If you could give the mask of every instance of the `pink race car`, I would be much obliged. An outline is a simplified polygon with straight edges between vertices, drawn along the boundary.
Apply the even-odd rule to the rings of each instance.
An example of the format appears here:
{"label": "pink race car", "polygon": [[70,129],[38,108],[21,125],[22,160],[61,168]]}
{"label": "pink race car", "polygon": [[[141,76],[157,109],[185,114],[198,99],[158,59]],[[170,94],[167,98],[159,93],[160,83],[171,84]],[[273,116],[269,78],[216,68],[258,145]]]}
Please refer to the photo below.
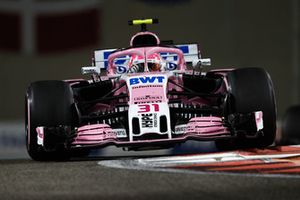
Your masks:
{"label": "pink race car", "polygon": [[45,160],[66,159],[73,155],[87,155],[90,149],[113,145],[129,150],[142,150],[164,148],[168,148],[188,140],[215,140],[218,149],[232,149],[248,147],[265,147],[273,143],[276,130],[276,111],[273,87],[270,77],[266,71],[260,68],[247,68],[204,71],[202,67],[210,65],[210,59],[202,59],[197,44],[188,44],[174,45],[170,42],[160,41],[156,34],[148,31],[146,25],[156,23],[157,20],[147,19],[129,21],[133,25],[141,25],[142,30],[132,37],[129,48],[96,50],[94,55],[93,66],[83,67],[82,74],[91,74],[91,80],[82,79],[58,81],[38,81],[31,84],[26,92],[26,139],[28,154],[35,160]]}

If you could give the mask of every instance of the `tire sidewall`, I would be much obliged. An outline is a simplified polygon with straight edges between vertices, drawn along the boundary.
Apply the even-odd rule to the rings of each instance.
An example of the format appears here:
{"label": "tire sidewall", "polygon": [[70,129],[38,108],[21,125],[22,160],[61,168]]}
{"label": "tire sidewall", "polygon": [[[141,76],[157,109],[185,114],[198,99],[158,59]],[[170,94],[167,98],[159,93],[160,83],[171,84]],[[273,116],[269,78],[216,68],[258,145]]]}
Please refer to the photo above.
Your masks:
{"label": "tire sidewall", "polygon": [[36,127],[41,126],[49,127],[53,127],[61,125],[67,125],[71,126],[74,125],[73,115],[74,113],[72,109],[74,102],[72,90],[68,83],[61,81],[56,81],[40,81],[32,83],[29,87],[26,94],[25,103],[25,118],[26,140],[27,150],[30,156],[35,160],[48,160],[55,159],[56,154],[60,154],[62,152],[46,152],[42,147],[37,144],[37,136]]}
{"label": "tire sidewall", "polygon": [[249,113],[257,111],[263,111],[263,124],[264,122],[263,136],[256,139],[249,139],[243,142],[246,146],[248,143],[250,147],[265,147],[270,145],[274,142],[276,134],[276,105],[273,86],[271,79],[269,75],[264,69],[260,68],[242,68],[231,71],[227,74],[227,78],[229,87],[229,91],[231,95],[231,109],[230,109],[232,113]]}

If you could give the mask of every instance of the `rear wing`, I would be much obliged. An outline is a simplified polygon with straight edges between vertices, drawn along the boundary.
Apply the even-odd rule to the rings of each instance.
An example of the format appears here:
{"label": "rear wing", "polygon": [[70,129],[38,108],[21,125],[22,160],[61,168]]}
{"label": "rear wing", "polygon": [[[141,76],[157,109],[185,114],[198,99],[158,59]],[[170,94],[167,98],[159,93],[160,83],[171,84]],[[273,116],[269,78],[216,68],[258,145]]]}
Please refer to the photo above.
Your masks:
{"label": "rear wing", "polygon": [[[186,63],[193,63],[193,61],[198,60],[201,58],[200,52],[198,49],[198,45],[196,44],[181,44],[177,45],[174,45],[178,48],[183,52],[184,58]],[[108,58],[110,54],[111,54],[118,49],[107,49],[103,50],[98,50],[94,51],[94,63],[97,68],[102,69],[106,69],[108,65]],[[166,53],[162,53],[161,56],[164,59],[170,61],[175,60],[173,61],[177,60],[177,55]],[[125,63],[129,58],[127,57],[123,57],[125,58],[119,58],[118,60],[118,64],[120,64]]]}

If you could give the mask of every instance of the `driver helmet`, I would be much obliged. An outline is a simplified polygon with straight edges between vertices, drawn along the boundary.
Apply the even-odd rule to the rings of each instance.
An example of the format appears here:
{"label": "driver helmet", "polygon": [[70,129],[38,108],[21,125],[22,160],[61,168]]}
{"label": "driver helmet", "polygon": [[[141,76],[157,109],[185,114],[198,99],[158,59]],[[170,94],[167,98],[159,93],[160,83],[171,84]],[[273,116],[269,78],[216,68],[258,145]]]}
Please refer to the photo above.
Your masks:
{"label": "driver helmet", "polygon": [[161,71],[162,67],[162,60],[159,54],[157,53],[153,53],[155,54],[150,54],[152,55],[148,56],[147,61],[147,65],[148,69],[150,72],[153,71]]}
{"label": "driver helmet", "polygon": [[132,55],[129,61],[129,72],[131,73],[144,72],[145,66],[145,60],[143,56],[136,55]]}

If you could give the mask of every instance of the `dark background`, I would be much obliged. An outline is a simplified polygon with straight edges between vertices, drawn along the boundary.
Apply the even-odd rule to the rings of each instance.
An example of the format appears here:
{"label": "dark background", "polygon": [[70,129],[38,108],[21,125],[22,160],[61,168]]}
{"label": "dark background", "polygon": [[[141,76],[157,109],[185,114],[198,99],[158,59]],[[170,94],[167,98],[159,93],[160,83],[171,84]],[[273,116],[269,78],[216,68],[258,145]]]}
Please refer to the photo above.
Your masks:
{"label": "dark background", "polygon": [[[80,67],[90,65],[94,49],[122,47],[128,46],[131,35],[139,30],[139,27],[130,27],[126,24],[129,19],[142,18],[158,18],[161,22],[157,25],[152,25],[149,29],[157,33],[162,40],[172,39],[177,43],[199,42],[203,57],[211,57],[213,66],[206,69],[240,67],[263,67],[271,74],[275,89],[279,116],[279,120],[287,108],[294,104],[300,103],[299,64],[299,0],[222,0],[101,0],[92,0],[88,1],[78,0],[62,0],[58,1],[40,0],[21,0],[17,1],[1,0],[0,5],[0,120],[9,120],[22,119],[24,111],[24,97],[26,89],[30,82],[45,79],[61,79],[80,78]],[[23,2],[23,6],[12,5]],[[32,15],[36,5],[38,11]]]}

